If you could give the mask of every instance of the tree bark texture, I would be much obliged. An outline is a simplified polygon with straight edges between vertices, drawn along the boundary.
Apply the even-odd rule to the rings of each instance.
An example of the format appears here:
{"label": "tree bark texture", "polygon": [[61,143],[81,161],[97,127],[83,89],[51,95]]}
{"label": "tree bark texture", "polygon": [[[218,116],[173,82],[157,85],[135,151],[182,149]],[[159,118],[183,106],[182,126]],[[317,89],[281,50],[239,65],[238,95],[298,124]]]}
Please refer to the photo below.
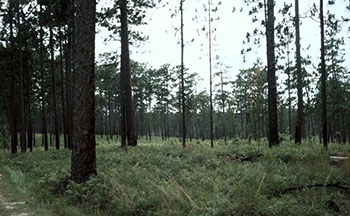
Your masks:
{"label": "tree bark texture", "polygon": [[74,49],[75,47],[74,57],[75,61],[74,66],[75,77],[73,81],[74,82],[73,115],[73,136],[71,173],[73,182],[82,183],[88,180],[90,175],[96,174],[96,152],[95,129],[95,97],[94,93],[95,89],[94,59],[95,49],[95,22],[96,0],[75,0],[76,6],[75,28],[74,30],[75,38]]}
{"label": "tree bark texture", "polygon": [[274,0],[267,0],[267,23],[266,27],[267,49],[267,54],[268,76],[268,107],[269,129],[269,147],[278,146],[279,144],[278,132],[277,101],[277,95],[275,70],[275,63],[276,65],[275,56],[275,51],[274,28]]}
{"label": "tree bark texture", "polygon": [[137,146],[137,139],[135,127],[133,103],[132,100],[131,78],[130,65],[129,46],[128,31],[127,8],[127,0],[120,0],[119,4],[121,15],[120,14],[121,28],[120,34],[121,38],[121,84],[122,104],[122,119],[121,123],[125,122],[121,126],[122,128],[125,127],[127,140],[128,141],[127,145],[132,146]]}

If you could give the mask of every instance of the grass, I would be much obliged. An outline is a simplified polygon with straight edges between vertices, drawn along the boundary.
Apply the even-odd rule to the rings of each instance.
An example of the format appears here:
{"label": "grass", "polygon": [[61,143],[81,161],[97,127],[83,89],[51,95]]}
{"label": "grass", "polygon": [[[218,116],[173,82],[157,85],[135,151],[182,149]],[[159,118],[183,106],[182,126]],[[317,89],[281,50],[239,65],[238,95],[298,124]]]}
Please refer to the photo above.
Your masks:
{"label": "grass", "polygon": [[[141,139],[137,147],[130,147],[127,153],[120,148],[118,142],[107,142],[97,136],[97,158],[98,176],[92,177],[87,183],[80,185],[74,184],[70,179],[70,151],[63,149],[58,151],[51,149],[46,152],[37,146],[32,153],[21,154],[13,158],[2,152],[0,156],[1,169],[6,171],[11,177],[10,183],[15,185],[20,191],[33,197],[35,205],[51,209],[52,214],[63,215],[341,215],[350,215],[350,194],[343,190],[335,188],[321,187],[289,192],[281,195],[280,192],[288,188],[305,185],[334,183],[339,182],[344,186],[350,187],[350,164],[330,165],[328,161],[329,154],[342,152],[350,154],[350,145],[331,144],[327,152],[322,151],[322,144],[306,142],[299,146],[284,141],[280,147],[269,149],[266,142],[258,143],[235,139],[230,141],[225,145],[223,141],[217,141],[213,150],[208,142],[194,141],[189,143],[187,148],[183,149],[178,139],[163,141],[157,137],[152,138],[151,142]],[[242,157],[252,159],[249,161],[241,161]]]}

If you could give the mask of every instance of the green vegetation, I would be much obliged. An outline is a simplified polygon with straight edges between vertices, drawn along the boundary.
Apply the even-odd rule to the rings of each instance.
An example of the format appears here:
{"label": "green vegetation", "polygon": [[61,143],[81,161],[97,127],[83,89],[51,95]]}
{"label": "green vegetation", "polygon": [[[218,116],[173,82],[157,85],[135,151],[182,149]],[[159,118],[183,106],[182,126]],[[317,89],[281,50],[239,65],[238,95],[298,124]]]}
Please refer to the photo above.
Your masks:
{"label": "green vegetation", "polygon": [[327,152],[321,152],[322,145],[312,142],[305,142],[301,145],[296,145],[290,142],[282,142],[280,148],[268,148],[266,141],[248,143],[244,140],[229,140],[225,146],[224,140],[216,142],[216,148],[211,150],[209,141],[191,141],[185,150],[176,138],[164,142],[158,137],[154,137],[151,143],[140,138],[138,147],[129,148],[127,153],[120,147],[120,143],[113,142],[109,143],[102,139],[97,139],[97,159],[98,175],[83,184],[75,184],[70,179],[70,151],[65,149],[58,151],[53,149],[46,152],[41,147],[34,148],[33,152],[12,157],[7,152],[0,155],[0,172],[5,176],[11,176],[7,182],[18,191],[34,199],[35,205],[50,208],[57,215],[329,215],[350,214],[350,192],[343,189],[332,187],[314,187],[282,193],[285,189],[301,186],[320,184],[334,184],[339,182],[341,186],[350,187],[350,163],[331,165],[328,160],[329,154],[344,153],[350,154],[350,145],[332,144]]}

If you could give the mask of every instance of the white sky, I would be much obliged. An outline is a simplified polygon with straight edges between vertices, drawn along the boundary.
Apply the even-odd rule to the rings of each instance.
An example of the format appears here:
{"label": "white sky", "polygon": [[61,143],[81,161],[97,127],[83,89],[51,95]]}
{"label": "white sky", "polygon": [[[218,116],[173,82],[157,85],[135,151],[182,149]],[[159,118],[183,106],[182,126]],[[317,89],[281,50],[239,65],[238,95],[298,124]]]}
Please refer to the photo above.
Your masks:
{"label": "white sky", "polygon": [[[246,32],[251,32],[259,24],[251,22],[252,17],[247,15],[250,8],[245,5],[243,0],[212,0],[214,6],[220,1],[223,2],[217,13],[212,13],[214,18],[220,16],[220,19],[213,21],[212,27],[218,29],[213,35],[216,39],[213,43],[213,66],[217,63],[214,56],[218,55],[225,66],[229,66],[228,73],[228,77],[234,78],[238,73],[239,69],[251,67],[259,56],[263,62],[266,62],[265,39],[262,39],[263,44],[260,48],[256,49],[247,55],[247,62],[243,64],[243,58],[240,53],[242,48],[246,47],[242,42],[245,38]],[[168,6],[149,10],[147,14],[147,25],[134,28],[149,36],[149,40],[138,47],[130,47],[132,59],[141,62],[145,62],[154,68],[158,68],[160,65],[168,63],[174,66],[180,64],[180,46],[178,43],[180,36],[180,31],[175,35],[174,27],[180,27],[180,16],[178,15],[171,18],[171,12],[169,12],[169,8],[173,9],[178,7],[179,1],[172,0]],[[184,4],[184,26],[185,48],[184,52],[185,64],[190,70],[189,72],[197,72],[203,80],[199,85],[204,89],[208,89],[209,84],[208,43],[206,32],[201,30],[205,24],[207,31],[207,14],[203,8],[203,4],[207,4],[207,0],[187,0]],[[312,56],[312,60],[316,67],[319,61],[320,36],[319,38],[319,23],[309,19],[302,19],[301,32],[301,38],[302,48],[312,45],[310,50],[301,54],[305,56],[308,54]],[[120,46],[118,41],[105,43],[103,41],[108,35],[107,30],[101,30],[96,39],[96,53],[116,51],[120,54]],[[345,9],[345,2],[337,0],[337,4],[343,4],[344,7],[336,6],[325,6],[325,13],[328,9],[332,12],[336,11],[337,17],[346,14],[350,14]],[[300,0],[300,14],[304,14],[315,1],[307,0]],[[277,15],[284,2],[288,3],[294,3],[294,0],[288,0],[284,1],[276,1],[275,14]],[[346,56],[350,55],[349,48],[347,48]],[[346,66],[350,65],[349,58],[347,58]],[[349,47],[349,38],[346,42],[346,47]],[[191,20],[197,15],[197,21]],[[348,24],[345,24],[344,29],[348,29]],[[294,16],[294,8],[291,8],[292,13]],[[241,7],[243,7],[243,12],[239,12]],[[237,9],[232,13],[233,7]],[[194,12],[197,7],[198,13]],[[200,35],[196,31],[198,28]],[[215,68],[213,72],[218,71]],[[195,38],[194,42],[190,41]]]}

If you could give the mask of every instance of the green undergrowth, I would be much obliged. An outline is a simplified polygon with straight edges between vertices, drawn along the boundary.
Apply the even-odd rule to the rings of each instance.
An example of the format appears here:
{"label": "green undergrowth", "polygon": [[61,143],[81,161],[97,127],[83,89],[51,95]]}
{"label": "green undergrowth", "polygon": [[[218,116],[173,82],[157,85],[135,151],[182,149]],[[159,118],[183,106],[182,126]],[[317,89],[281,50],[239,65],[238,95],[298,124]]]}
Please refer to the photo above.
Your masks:
{"label": "green undergrowth", "polygon": [[91,177],[89,181],[80,185],[73,183],[70,179],[70,150],[51,150],[44,152],[41,148],[37,148],[31,153],[20,154],[14,158],[2,153],[0,162],[13,176],[13,182],[28,193],[32,194],[38,205],[50,206],[55,214],[62,215],[250,215],[350,215],[350,192],[336,187],[312,187],[284,192],[286,189],[309,185],[328,184],[350,187],[350,163],[331,165],[328,160],[330,154],[350,154],[350,145],[331,144],[328,151],[322,151],[322,145],[310,141],[299,145],[284,141],[280,147],[269,149],[265,141],[248,143],[248,141],[235,139],[227,142],[217,141],[212,150],[208,141],[191,141],[185,150],[177,138],[164,141],[155,136],[152,141],[140,140],[138,147],[129,147],[127,152],[120,148],[118,141],[108,142],[98,137],[97,144],[97,159],[98,175]]}

